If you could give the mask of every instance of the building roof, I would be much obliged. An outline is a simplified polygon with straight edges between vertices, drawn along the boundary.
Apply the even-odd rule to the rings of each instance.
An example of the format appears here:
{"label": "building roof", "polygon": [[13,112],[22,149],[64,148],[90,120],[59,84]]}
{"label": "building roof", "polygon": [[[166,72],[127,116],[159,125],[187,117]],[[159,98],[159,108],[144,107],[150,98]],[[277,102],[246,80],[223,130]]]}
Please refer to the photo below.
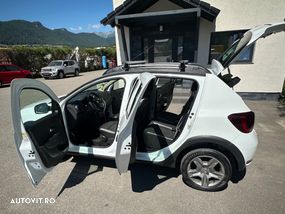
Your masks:
{"label": "building roof", "polygon": [[[101,19],[101,23],[105,25],[111,25],[113,28],[115,25],[115,17],[121,15],[140,13],[144,11],[148,8],[160,0],[125,0],[124,3],[119,6],[113,11],[106,16],[102,21]],[[168,0],[176,4],[185,9],[192,8],[200,8],[201,10],[201,16],[206,19],[210,21],[213,21],[218,15],[220,11],[220,10],[203,1],[197,0]]]}

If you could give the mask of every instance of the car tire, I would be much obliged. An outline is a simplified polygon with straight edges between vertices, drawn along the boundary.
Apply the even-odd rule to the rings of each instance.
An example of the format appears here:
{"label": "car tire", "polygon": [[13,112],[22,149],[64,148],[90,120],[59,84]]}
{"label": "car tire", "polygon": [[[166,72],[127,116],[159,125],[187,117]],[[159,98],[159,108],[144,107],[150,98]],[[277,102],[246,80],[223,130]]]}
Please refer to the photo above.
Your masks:
{"label": "car tire", "polygon": [[3,85],[1,81],[0,80],[0,89]]}
{"label": "car tire", "polygon": [[63,71],[59,71],[58,73],[58,77],[59,79],[63,79],[64,78],[64,74]]}
{"label": "car tire", "polygon": [[79,70],[77,69],[75,69],[74,76],[79,76]]}
{"label": "car tire", "polygon": [[231,164],[229,160],[225,155],[220,152],[213,149],[206,149],[197,149],[189,152],[182,158],[180,168],[183,180],[185,184],[195,189],[205,191],[210,191],[210,192],[222,190],[226,188],[231,177],[232,173],[232,168]]}

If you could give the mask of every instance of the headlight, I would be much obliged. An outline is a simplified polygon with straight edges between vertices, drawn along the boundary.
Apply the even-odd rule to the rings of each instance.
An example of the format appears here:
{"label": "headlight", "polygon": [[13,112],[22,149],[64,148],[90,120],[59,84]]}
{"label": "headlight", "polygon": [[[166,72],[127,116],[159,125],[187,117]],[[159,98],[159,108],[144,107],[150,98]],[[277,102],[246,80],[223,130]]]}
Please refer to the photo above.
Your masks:
{"label": "headlight", "polygon": [[58,70],[56,68],[52,68],[52,71],[55,72]]}

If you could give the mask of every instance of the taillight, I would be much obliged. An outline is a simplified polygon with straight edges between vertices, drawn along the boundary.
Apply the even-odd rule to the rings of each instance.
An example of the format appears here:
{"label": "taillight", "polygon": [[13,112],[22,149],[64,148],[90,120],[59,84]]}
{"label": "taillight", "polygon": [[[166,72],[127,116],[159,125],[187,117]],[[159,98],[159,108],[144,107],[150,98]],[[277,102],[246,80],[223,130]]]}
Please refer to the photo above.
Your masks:
{"label": "taillight", "polygon": [[239,130],[244,133],[249,133],[253,130],[254,124],[255,116],[253,112],[248,112],[244,113],[238,113],[229,115],[228,118],[235,127]]}

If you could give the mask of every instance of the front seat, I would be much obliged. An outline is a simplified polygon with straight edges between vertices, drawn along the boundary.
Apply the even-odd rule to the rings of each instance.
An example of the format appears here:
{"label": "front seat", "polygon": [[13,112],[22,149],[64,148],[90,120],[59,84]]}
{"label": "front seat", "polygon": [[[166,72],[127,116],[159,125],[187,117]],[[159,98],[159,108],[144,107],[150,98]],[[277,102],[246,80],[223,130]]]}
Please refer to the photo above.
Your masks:
{"label": "front seat", "polygon": [[[155,89],[154,91],[155,85],[155,81],[153,80],[149,85],[143,97],[140,101],[140,105],[137,110],[134,123],[134,131],[135,131],[134,135],[135,137],[138,129],[142,129],[147,126],[147,125],[151,120],[153,116],[152,115],[153,110],[154,112],[154,107],[155,106],[151,105],[154,101],[151,100],[155,99],[154,95]],[[100,126],[99,130],[101,134],[109,139],[112,138],[112,140],[115,136],[118,124],[118,120],[112,120],[114,121],[109,121],[105,123]]]}
{"label": "front seat", "polygon": [[100,126],[99,129],[100,133],[104,136],[109,139],[114,139],[116,132],[118,124],[118,121],[109,121],[105,123]]}

